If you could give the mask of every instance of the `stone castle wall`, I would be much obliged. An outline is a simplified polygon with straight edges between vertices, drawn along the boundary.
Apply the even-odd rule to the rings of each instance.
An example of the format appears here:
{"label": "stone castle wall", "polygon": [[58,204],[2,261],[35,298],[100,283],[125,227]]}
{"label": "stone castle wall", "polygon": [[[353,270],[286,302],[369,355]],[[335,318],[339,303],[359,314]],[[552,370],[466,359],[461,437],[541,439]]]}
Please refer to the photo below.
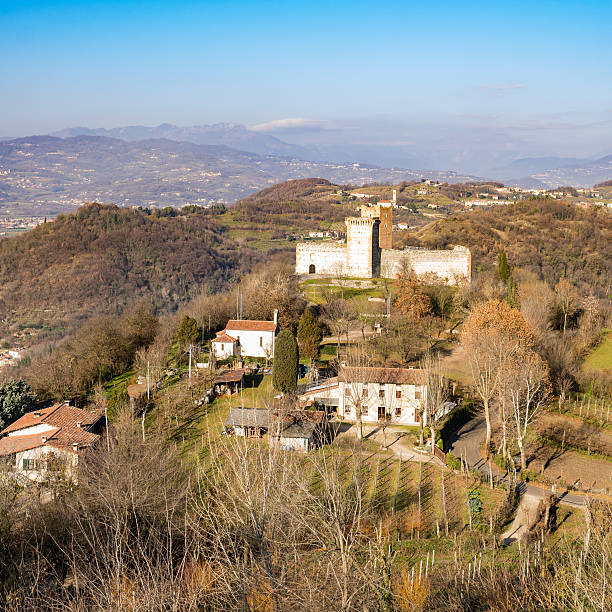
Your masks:
{"label": "stone castle wall", "polygon": [[316,242],[301,242],[296,245],[296,274],[339,275],[345,275],[346,263],[347,259],[346,252],[346,244],[320,241]]}
{"label": "stone castle wall", "polygon": [[404,250],[381,250],[381,276],[388,278],[394,278],[408,266],[417,276],[422,278],[427,276],[436,277],[450,285],[454,285],[471,278],[471,253],[467,247],[456,246],[452,249],[442,250],[432,250],[416,248],[408,248]]}

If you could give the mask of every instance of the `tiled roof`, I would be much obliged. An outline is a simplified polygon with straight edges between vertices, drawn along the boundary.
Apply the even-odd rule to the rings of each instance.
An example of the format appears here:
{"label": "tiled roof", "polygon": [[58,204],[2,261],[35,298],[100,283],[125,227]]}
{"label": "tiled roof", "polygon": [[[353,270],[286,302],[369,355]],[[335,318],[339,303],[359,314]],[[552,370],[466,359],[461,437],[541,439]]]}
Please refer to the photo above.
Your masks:
{"label": "tiled roof", "polygon": [[47,423],[46,418],[65,404],[57,404],[50,407],[32,411],[27,413],[4,429],[0,434],[1,435],[37,425],[41,423]]}
{"label": "tiled roof", "polygon": [[[42,446],[46,444],[53,447],[72,451],[75,443],[80,448],[88,447],[94,444],[100,436],[87,430],[102,418],[102,414],[90,412],[65,404],[59,404],[51,407],[30,412],[23,416],[4,430],[0,434],[13,433],[13,435],[0,438],[0,455],[7,455]],[[40,424],[43,424],[53,428],[45,432],[29,435],[24,431],[23,435],[15,433]]]}
{"label": "tiled roof", "polygon": [[272,321],[242,320],[229,320],[224,331],[276,331],[278,325]]}
{"label": "tiled roof", "polygon": [[363,383],[373,383],[386,384],[384,383],[399,384],[424,385],[426,378],[425,371],[421,369],[411,368],[392,368],[370,367],[354,367],[348,366],[342,368],[338,377],[340,381],[348,383],[360,382]]}
{"label": "tiled roof", "polygon": [[18,436],[5,437],[0,439],[0,456],[8,455],[39,447],[43,445],[43,441],[42,440],[45,435],[47,437],[54,432],[48,432],[44,434],[37,434]]}
{"label": "tiled roof", "polygon": [[212,342],[225,343],[233,343],[237,340],[223,331],[218,334],[216,338],[212,340]]}

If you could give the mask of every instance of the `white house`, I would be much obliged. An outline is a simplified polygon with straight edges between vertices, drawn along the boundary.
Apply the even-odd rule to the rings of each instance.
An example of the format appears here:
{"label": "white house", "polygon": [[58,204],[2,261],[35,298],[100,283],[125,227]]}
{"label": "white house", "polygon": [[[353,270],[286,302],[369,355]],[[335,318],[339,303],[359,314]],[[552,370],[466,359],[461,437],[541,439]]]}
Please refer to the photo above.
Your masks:
{"label": "white house", "polygon": [[223,359],[233,356],[271,358],[274,353],[275,338],[278,333],[278,311],[274,310],[274,321],[238,320],[229,320],[225,329],[218,333],[216,338],[212,342],[212,350],[217,359]]}
{"label": "white house", "polygon": [[29,412],[0,432],[0,457],[6,457],[14,466],[15,471],[30,480],[43,481],[53,474],[68,478],[74,478],[79,454],[96,443],[100,436],[97,432],[103,427],[104,415],[99,413],[91,413],[64,403]]}
{"label": "white house", "polygon": [[356,411],[360,409],[362,422],[372,422],[387,421],[392,423],[408,425],[418,425],[426,395],[425,373],[423,369],[407,368],[343,367],[340,371],[338,377],[307,386],[299,396],[303,402],[315,402],[337,409],[338,418],[351,421],[356,421]]}
{"label": "white house", "polygon": [[343,367],[339,373],[338,380],[339,384],[338,389],[339,395],[338,416],[347,420],[356,420],[356,410],[360,410],[362,422],[375,422],[387,420],[393,423],[417,426],[424,403],[426,392],[426,376],[423,369],[409,368]]}

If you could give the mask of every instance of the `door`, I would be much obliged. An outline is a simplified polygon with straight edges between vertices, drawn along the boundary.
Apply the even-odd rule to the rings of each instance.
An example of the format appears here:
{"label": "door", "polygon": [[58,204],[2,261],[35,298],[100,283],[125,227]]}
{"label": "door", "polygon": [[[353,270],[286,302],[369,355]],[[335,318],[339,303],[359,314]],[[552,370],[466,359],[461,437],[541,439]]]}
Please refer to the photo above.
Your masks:
{"label": "door", "polygon": [[383,406],[379,406],[378,409],[378,419],[379,421],[383,421],[385,418],[385,407]]}

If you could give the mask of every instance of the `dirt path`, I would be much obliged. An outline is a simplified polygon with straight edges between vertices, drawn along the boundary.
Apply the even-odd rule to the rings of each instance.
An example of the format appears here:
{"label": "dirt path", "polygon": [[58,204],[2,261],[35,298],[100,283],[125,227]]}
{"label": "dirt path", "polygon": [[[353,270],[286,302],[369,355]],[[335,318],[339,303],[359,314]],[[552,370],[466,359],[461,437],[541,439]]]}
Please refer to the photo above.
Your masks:
{"label": "dirt path", "polygon": [[501,540],[502,544],[507,545],[511,544],[520,539],[527,533],[529,528],[535,521],[537,510],[541,498],[536,491],[528,491],[523,494],[512,523],[509,527],[501,536]]}

